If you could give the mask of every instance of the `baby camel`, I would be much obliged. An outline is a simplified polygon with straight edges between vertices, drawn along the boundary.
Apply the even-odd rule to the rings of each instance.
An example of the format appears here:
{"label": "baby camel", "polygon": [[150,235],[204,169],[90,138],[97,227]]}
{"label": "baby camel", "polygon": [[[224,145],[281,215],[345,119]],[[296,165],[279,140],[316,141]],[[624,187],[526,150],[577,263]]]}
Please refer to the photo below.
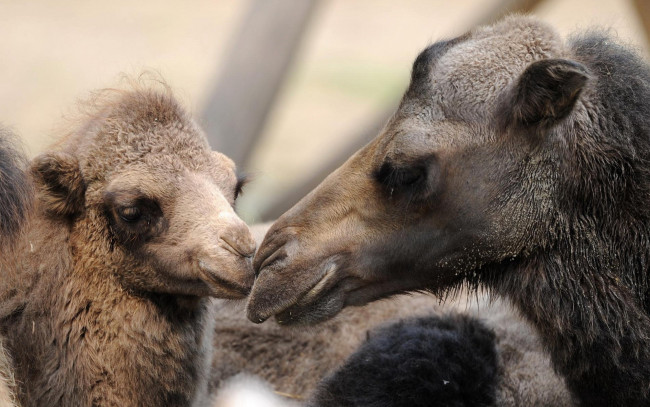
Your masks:
{"label": "baby camel", "polygon": [[130,91],[102,91],[77,127],[52,151],[33,159],[30,174],[36,190],[36,200],[22,235],[10,253],[4,253],[0,284],[0,326],[14,363],[19,399],[24,406],[185,406],[203,403],[210,365],[214,318],[209,297],[242,298],[248,293],[253,280],[251,260],[255,245],[245,224],[238,218],[232,207],[240,186],[231,159],[211,150],[202,132],[166,89],[150,89],[137,85]]}

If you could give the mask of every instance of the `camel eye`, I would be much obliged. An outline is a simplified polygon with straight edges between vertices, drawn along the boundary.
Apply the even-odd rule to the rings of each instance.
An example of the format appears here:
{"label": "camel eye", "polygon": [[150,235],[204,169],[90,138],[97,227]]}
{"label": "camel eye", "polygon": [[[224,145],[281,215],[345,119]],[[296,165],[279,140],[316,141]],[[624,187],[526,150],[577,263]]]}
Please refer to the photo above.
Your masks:
{"label": "camel eye", "polygon": [[135,222],[141,218],[142,214],[141,209],[133,205],[128,207],[123,207],[119,208],[117,212],[120,218],[126,222],[130,223]]}
{"label": "camel eye", "polygon": [[375,175],[376,180],[385,188],[392,193],[393,192],[406,189],[417,184],[426,177],[427,171],[426,166],[418,164],[406,167],[398,167],[389,162],[384,162]]}
{"label": "camel eye", "polygon": [[168,227],[168,223],[157,201],[147,196],[139,190],[126,190],[106,191],[104,198],[104,209],[108,222],[109,229],[117,242],[128,248],[134,249],[154,238],[161,235]]}
{"label": "camel eye", "polygon": [[375,181],[381,188],[384,192],[384,196],[390,201],[396,203],[400,202],[409,205],[418,203],[423,203],[437,195],[440,187],[440,165],[437,157],[433,154],[413,158],[406,162],[396,163],[390,160],[385,160],[379,168],[374,172],[373,177]]}

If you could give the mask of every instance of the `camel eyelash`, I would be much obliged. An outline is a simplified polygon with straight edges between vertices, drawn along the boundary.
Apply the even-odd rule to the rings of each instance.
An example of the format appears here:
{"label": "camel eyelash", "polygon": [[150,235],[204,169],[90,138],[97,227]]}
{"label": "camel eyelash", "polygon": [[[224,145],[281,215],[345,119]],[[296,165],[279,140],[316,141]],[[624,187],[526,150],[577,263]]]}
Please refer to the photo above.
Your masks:
{"label": "camel eyelash", "polygon": [[234,199],[236,200],[243,192],[243,190],[244,186],[248,184],[250,180],[247,174],[238,174],[237,177],[237,181],[234,192]]}

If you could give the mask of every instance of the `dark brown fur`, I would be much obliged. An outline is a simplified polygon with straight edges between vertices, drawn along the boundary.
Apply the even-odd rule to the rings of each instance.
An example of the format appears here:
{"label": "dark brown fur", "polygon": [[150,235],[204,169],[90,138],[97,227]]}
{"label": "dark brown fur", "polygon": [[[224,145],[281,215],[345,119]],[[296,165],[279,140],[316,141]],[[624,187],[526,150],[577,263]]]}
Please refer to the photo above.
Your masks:
{"label": "dark brown fur", "polygon": [[0,126],[0,247],[11,244],[18,233],[30,208],[33,194],[31,186],[25,173],[26,161],[23,155],[16,147],[16,140],[12,133]]}
{"label": "dark brown fur", "polygon": [[[26,217],[32,205],[33,191],[25,172],[26,161],[23,155],[16,147],[16,141],[12,133],[6,129],[0,128],[0,249],[2,253],[0,263],[4,262],[8,252],[13,248],[16,238],[20,233]],[[9,356],[4,347],[4,341],[0,336],[0,405],[9,407],[17,404],[14,396],[15,384],[13,370]]]}
{"label": "dark brown fur", "polygon": [[354,406],[377,407],[429,407],[433,405],[445,406],[490,407],[496,405],[496,389],[498,382],[497,354],[494,333],[475,318],[455,314],[407,319],[387,326],[374,332],[337,372],[324,380],[308,405],[315,407],[337,407]]}
{"label": "dark brown fur", "polygon": [[511,17],[492,26],[481,27],[443,47],[433,46],[415,61],[412,80],[400,106],[383,132],[275,223],[254,259],[259,274],[249,301],[248,315],[256,322],[275,314],[283,323],[314,323],[335,315],[340,309],[402,292],[423,289],[444,294],[464,283],[488,287],[492,293],[508,297],[539,332],[558,371],[565,376],[569,387],[584,405],[637,406],[650,404],[650,285],[649,281],[650,235],[650,67],[636,54],[605,35],[595,32],[564,42],[552,28],[528,17]]}
{"label": "dark brown fur", "polygon": [[237,181],[232,161],[210,149],[201,131],[166,90],[136,86],[130,91],[104,91],[92,104],[89,112],[60,144],[58,149],[35,158],[30,166],[38,198],[23,236],[0,270],[0,326],[15,365],[20,400],[24,406],[184,406],[200,404],[206,395],[214,322],[209,296],[235,299],[245,296],[252,282],[251,257],[255,247],[248,230],[232,209]]}

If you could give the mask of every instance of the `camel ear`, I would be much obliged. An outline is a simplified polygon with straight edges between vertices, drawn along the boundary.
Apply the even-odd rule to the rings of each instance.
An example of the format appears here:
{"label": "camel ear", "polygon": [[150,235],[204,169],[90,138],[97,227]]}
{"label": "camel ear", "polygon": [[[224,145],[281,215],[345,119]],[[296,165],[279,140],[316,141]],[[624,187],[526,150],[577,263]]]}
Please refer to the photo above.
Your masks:
{"label": "camel ear", "polygon": [[37,188],[40,201],[48,213],[54,216],[63,217],[74,216],[83,210],[84,204],[85,184],[82,177],[78,161],[74,156],[63,152],[50,152],[36,157],[32,162],[31,169]]}
{"label": "camel ear", "polygon": [[572,110],[589,77],[589,73],[586,67],[579,63],[564,59],[547,59],[531,63],[519,78],[511,95],[509,103],[511,107],[508,121],[525,126],[550,126],[567,116]]}

